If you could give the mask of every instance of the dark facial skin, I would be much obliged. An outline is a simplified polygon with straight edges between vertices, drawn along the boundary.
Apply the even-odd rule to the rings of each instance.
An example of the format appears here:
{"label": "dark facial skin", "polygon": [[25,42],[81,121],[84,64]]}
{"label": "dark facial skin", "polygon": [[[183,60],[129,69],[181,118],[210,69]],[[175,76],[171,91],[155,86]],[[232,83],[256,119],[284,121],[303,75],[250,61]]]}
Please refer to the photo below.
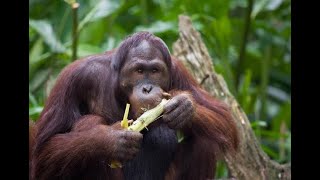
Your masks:
{"label": "dark facial skin", "polygon": [[[139,46],[130,50],[127,56],[126,62],[120,73],[120,88],[128,95],[133,112],[135,112],[135,118],[141,115],[145,109],[151,109],[159,103],[163,97],[163,92],[169,88],[169,71],[163,60],[163,57],[160,51],[144,40]],[[176,129],[182,128],[188,124],[190,124],[194,113],[194,107],[192,97],[191,95],[185,92],[175,92],[170,100],[165,107],[165,109],[162,120],[171,128]]]}
{"label": "dark facial skin", "polygon": [[130,50],[127,56],[126,62],[122,68],[120,72],[120,87],[122,91],[126,93],[129,98],[130,103],[132,108],[131,110],[135,113],[136,118],[143,113],[143,110],[152,108],[156,105],[161,101],[163,92],[168,89],[169,85],[169,71],[166,65],[162,59],[164,59],[160,51],[144,40],[139,46]]}

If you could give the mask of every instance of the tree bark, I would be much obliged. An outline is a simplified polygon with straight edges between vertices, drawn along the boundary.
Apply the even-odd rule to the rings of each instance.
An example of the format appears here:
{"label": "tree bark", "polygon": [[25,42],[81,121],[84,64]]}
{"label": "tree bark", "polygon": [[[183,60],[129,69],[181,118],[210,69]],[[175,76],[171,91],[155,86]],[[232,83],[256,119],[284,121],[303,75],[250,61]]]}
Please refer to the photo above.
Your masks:
{"label": "tree bark", "polygon": [[222,100],[230,106],[239,131],[240,141],[239,151],[235,157],[227,155],[223,158],[227,164],[231,175],[237,179],[242,180],[258,180],[291,179],[291,163],[282,165],[273,160],[270,159],[260,147],[260,143],[256,138],[246,115],[239,105],[237,101],[229,91],[226,83],[222,76],[216,73],[214,69],[213,62],[204,43],[203,42],[199,33],[194,28],[189,17],[180,15],[179,18],[179,38],[173,45],[173,55],[183,62],[187,68],[201,85],[205,89],[214,96]]}

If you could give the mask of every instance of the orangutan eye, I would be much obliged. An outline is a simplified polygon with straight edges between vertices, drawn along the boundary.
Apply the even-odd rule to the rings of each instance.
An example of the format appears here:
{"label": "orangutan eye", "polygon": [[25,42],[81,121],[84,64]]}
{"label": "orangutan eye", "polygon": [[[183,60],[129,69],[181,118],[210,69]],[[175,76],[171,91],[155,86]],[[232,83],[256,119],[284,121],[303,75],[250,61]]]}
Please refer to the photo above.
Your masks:
{"label": "orangutan eye", "polygon": [[141,74],[143,73],[143,70],[140,68],[138,68],[137,71],[140,75]]}
{"label": "orangutan eye", "polygon": [[152,69],[153,74],[154,73],[157,73],[159,71],[157,70],[159,69],[156,68]]}

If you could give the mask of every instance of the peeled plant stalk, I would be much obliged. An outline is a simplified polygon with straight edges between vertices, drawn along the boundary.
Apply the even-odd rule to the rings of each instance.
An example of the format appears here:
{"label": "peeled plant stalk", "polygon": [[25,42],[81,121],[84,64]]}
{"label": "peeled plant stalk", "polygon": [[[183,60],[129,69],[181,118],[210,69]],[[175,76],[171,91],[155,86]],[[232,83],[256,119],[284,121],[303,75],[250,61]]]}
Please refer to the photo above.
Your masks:
{"label": "peeled plant stalk", "polygon": [[122,127],[126,129],[128,128],[128,118],[127,120],[130,106],[130,104],[126,104],[126,107],[123,119],[121,122],[121,127]]}
{"label": "peeled plant stalk", "polygon": [[165,99],[161,99],[163,100],[155,107],[154,108],[147,111],[142,114],[137,120],[133,122],[133,124],[128,127],[129,130],[133,130],[134,131],[139,132],[145,128],[147,126],[153,122],[162,114],[164,110],[164,105],[169,101]]}
{"label": "peeled plant stalk", "polygon": [[[121,127],[123,127],[125,129],[129,128],[128,127],[128,114],[129,112],[130,104],[126,104],[126,107],[125,112],[123,118],[121,122]],[[113,168],[121,168],[122,166],[122,165],[119,161],[113,160],[111,163],[110,167]]]}
{"label": "peeled plant stalk", "polygon": [[[169,101],[166,99],[162,99],[162,101],[155,107],[143,113],[137,120],[133,122],[133,124],[128,127],[128,119],[127,119],[130,106],[130,104],[127,104],[123,119],[121,122],[121,126],[125,129],[126,129],[134,131],[139,132],[145,128],[150,124],[153,122],[163,113],[165,104]],[[122,164],[120,162],[116,161],[112,161],[110,167],[113,168],[121,168],[122,166]]]}

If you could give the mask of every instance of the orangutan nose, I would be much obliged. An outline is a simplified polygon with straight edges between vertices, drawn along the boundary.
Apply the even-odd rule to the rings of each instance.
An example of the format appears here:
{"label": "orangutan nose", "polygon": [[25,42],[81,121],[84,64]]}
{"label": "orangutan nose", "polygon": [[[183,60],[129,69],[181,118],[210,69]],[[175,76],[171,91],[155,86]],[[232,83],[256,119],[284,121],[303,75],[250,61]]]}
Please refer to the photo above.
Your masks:
{"label": "orangutan nose", "polygon": [[142,92],[145,94],[146,94],[150,93],[153,87],[151,86],[153,85],[145,85],[147,86],[143,86]]}

